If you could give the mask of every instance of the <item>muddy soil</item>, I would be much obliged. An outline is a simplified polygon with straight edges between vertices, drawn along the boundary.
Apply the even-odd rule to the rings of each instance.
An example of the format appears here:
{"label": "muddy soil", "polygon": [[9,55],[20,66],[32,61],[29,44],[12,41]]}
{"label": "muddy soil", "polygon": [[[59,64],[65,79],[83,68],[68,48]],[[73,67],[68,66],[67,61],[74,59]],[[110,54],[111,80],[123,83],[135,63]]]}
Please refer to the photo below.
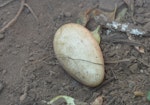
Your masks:
{"label": "muddy soil", "polygon": [[[115,43],[108,40],[103,40],[103,37],[106,37],[105,32],[107,30],[103,30],[102,39],[100,46],[103,52],[104,57],[105,61],[105,71],[106,73],[104,81],[99,87],[93,88],[86,87],[75,80],[68,75],[59,64],[54,54],[53,47],[53,38],[56,31],[63,24],[76,21],[80,12],[86,10],[86,9],[95,7],[95,5],[100,5],[96,8],[102,9],[108,11],[112,11],[115,7],[116,2],[120,6],[126,4],[121,0],[54,0],[26,0],[26,2],[33,10],[39,21],[37,21],[29,9],[25,6],[16,22],[9,27],[4,33],[0,34],[0,105],[43,105],[42,100],[48,101],[54,97],[60,95],[67,95],[72,97],[83,102],[90,103],[98,96],[104,96],[104,100],[103,105],[150,105],[146,97],[147,92],[150,91],[150,37],[135,37],[135,40],[144,45],[145,53],[143,54],[136,50],[133,45],[126,43]],[[149,28],[150,15],[149,13],[150,9],[150,0],[135,0],[134,4],[135,8],[134,17],[136,24],[137,25],[145,26],[146,23]],[[20,0],[14,0],[7,5],[0,7],[0,29],[4,27],[16,14],[20,7]],[[133,23],[132,19],[128,14],[124,22],[128,22]],[[140,91],[145,94],[142,96],[135,96],[134,93],[136,91]],[[126,36],[126,33],[116,32],[115,35],[119,35]],[[0,5],[7,2],[12,0],[0,0]],[[92,29],[92,25],[88,27]],[[147,15],[142,15],[147,12]],[[145,19],[149,20],[145,22]]]}

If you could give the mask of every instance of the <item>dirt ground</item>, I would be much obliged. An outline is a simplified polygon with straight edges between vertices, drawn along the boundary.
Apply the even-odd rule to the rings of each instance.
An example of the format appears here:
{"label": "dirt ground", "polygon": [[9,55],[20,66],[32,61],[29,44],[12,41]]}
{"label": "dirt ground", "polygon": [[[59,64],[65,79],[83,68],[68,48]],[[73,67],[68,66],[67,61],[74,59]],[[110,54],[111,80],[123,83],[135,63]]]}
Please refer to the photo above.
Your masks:
{"label": "dirt ground", "polygon": [[[135,37],[135,40],[141,43],[144,47],[145,53],[143,54],[138,51],[131,45],[127,43],[115,43],[110,40],[102,40],[107,38],[105,30],[103,30],[102,39],[100,44],[103,54],[105,61],[105,71],[106,73],[104,81],[99,87],[93,88],[86,87],[75,80],[68,75],[59,64],[55,57],[52,44],[54,35],[57,29],[63,24],[76,21],[80,12],[86,9],[94,7],[99,4],[98,8],[108,11],[112,11],[115,7],[116,2],[118,6],[125,5],[123,0],[26,0],[26,2],[33,10],[38,19],[38,22],[29,9],[25,7],[19,16],[16,22],[9,27],[4,33],[0,34],[0,105],[43,105],[42,100],[48,101],[54,97],[60,95],[67,95],[72,97],[76,99],[87,103],[91,103],[96,97],[100,96],[104,97],[103,105],[150,105],[146,97],[147,92],[150,91],[150,37]],[[136,24],[143,26],[150,22],[150,7],[150,0],[135,0],[134,7],[135,5],[135,11],[134,16]],[[20,0],[14,0],[7,5],[0,7],[0,29],[4,27],[16,14],[19,9],[21,4]],[[135,96],[133,92],[140,91],[145,94],[142,96]],[[131,17],[127,17],[125,22],[133,23]],[[126,34],[121,32],[117,32],[114,34],[119,35],[126,36]],[[12,0],[0,0],[0,5],[6,2]],[[145,13],[149,14],[147,16],[143,15]],[[149,21],[145,22],[145,18],[149,20]],[[92,26],[88,26],[92,29]]]}

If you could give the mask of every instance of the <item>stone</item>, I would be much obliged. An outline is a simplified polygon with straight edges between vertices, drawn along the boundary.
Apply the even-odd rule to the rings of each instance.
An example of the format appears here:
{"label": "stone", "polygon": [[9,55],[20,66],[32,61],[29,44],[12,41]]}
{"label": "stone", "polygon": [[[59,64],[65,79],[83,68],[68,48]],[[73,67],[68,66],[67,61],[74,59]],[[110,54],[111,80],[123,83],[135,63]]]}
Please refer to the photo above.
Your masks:
{"label": "stone", "polygon": [[73,15],[69,12],[65,12],[64,15],[66,17],[71,17]]}

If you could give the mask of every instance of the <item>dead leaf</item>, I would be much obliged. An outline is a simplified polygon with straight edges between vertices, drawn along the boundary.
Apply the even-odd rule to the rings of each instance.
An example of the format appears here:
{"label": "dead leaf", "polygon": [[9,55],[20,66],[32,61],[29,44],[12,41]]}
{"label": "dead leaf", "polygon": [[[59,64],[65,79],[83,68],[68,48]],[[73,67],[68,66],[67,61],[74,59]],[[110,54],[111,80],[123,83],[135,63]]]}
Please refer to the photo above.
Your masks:
{"label": "dead leaf", "polygon": [[135,50],[136,49],[141,53],[145,53],[144,48],[141,46],[135,46]]}
{"label": "dead leaf", "polygon": [[136,96],[144,96],[144,93],[141,91],[135,91],[134,94]]}
{"label": "dead leaf", "polygon": [[95,100],[91,105],[102,105],[103,103],[103,96],[98,96]]}

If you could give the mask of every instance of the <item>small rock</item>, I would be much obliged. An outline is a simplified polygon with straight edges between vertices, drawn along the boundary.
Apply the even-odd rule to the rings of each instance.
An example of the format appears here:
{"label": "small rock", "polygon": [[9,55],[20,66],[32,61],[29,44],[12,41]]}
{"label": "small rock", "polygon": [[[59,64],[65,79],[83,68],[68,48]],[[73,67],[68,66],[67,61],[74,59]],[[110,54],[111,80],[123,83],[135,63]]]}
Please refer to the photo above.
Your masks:
{"label": "small rock", "polygon": [[4,85],[1,81],[0,83],[0,92],[3,90],[4,86]]}
{"label": "small rock", "polygon": [[30,57],[29,60],[30,61],[34,61],[34,57]]}
{"label": "small rock", "polygon": [[18,51],[13,51],[12,53],[13,55],[17,55],[18,53]]}
{"label": "small rock", "polygon": [[71,17],[73,15],[69,12],[65,12],[64,15],[66,17]]}
{"label": "small rock", "polygon": [[144,69],[143,71],[141,68],[140,73],[144,73]]}
{"label": "small rock", "polygon": [[4,39],[5,35],[4,37],[4,34],[0,34],[0,40]]}
{"label": "small rock", "polygon": [[27,96],[27,93],[26,92],[19,97],[21,98],[19,98],[21,102],[24,101]]}

